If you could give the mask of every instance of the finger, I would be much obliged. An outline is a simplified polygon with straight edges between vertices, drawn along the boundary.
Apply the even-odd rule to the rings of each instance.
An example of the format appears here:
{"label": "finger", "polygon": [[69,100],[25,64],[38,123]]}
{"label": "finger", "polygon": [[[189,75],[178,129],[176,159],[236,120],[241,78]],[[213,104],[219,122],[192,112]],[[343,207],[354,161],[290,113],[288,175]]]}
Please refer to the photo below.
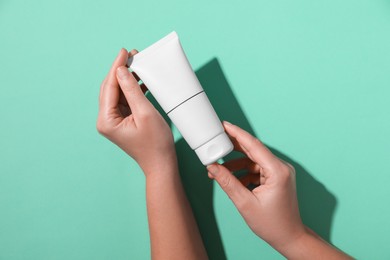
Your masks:
{"label": "finger", "polygon": [[122,48],[113,63],[105,80],[105,84],[113,85],[117,84],[116,73],[117,68],[126,64],[127,60],[128,54],[126,49]]}
{"label": "finger", "polygon": [[103,82],[101,89],[101,106],[107,109],[108,108],[112,108],[116,107],[117,104],[119,99],[119,90],[118,83],[116,77],[116,69],[126,63],[127,59],[127,52],[125,49],[121,49],[112,66],[106,78]]}
{"label": "finger", "polygon": [[100,86],[99,97],[99,105],[101,103],[103,88],[104,84],[105,86],[106,79],[106,77],[101,84]]}
{"label": "finger", "polygon": [[126,99],[124,95],[122,90],[120,88],[119,90],[120,94],[119,95],[119,99],[118,103],[123,105],[127,105],[128,106],[127,100]]}
{"label": "finger", "polygon": [[212,164],[206,167],[208,171],[218,183],[225,192],[233,202],[239,211],[240,211],[246,207],[244,206],[249,204],[254,198],[253,194],[245,187],[241,183],[235,176],[231,174],[227,168],[222,165],[216,164]]}
{"label": "finger", "polygon": [[227,133],[237,141],[242,148],[245,153],[250,158],[255,162],[260,165],[260,167],[272,168],[279,163],[278,159],[274,156],[262,142],[244,130],[235,125],[232,124],[225,121],[223,124]]}
{"label": "finger", "polygon": [[122,66],[117,69],[117,76],[120,87],[135,118],[135,119],[142,114],[150,112],[154,108],[147,98],[146,98],[137,81],[134,77],[125,66]]}
{"label": "finger", "polygon": [[[130,51],[128,55],[129,58],[133,56],[139,52],[135,49],[134,49]],[[140,84],[142,90],[145,95],[146,91],[148,91],[148,89],[144,83]],[[138,82],[141,80],[139,76],[133,71],[131,72],[135,78]],[[127,63],[126,66],[128,67]]]}
{"label": "finger", "polygon": [[138,53],[138,50],[134,49],[133,49],[128,53],[128,57],[131,57]]}
{"label": "finger", "polygon": [[147,93],[145,92],[149,90],[148,89],[144,83],[143,83],[137,74],[133,71],[131,72],[134,77],[137,81],[138,82],[140,83],[140,80],[141,82],[140,86],[144,94]]}
{"label": "finger", "polygon": [[[238,142],[236,138],[232,136],[227,132],[228,131],[225,131],[229,137],[233,144],[234,148],[234,150],[242,153],[245,154],[247,153],[247,150]],[[226,130],[225,124],[226,124],[224,120],[223,125],[225,129]]]}
{"label": "finger", "polygon": [[260,185],[264,185],[266,181],[266,177],[264,175],[260,175]]}
{"label": "finger", "polygon": [[134,78],[138,81],[140,81],[140,79],[138,75],[133,71],[131,73],[133,74]]}
{"label": "finger", "polygon": [[129,68],[132,61],[131,57],[138,53],[139,52],[135,49],[132,49],[128,54],[128,59],[125,66]]}
{"label": "finger", "polygon": [[240,152],[244,154],[248,153],[247,152],[243,146],[241,146],[241,144],[236,140],[237,139],[233,137],[228,134],[228,135],[232,142],[234,147],[234,150]]}

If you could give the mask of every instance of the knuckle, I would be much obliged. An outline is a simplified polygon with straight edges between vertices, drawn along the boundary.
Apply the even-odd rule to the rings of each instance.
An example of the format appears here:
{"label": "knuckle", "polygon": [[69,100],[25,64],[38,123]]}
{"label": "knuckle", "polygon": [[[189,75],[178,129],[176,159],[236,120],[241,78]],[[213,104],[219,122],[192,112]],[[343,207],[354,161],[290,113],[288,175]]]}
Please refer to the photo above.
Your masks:
{"label": "knuckle", "polygon": [[250,140],[249,148],[248,146],[247,149],[253,151],[263,146],[263,143],[257,138],[253,136],[251,136],[249,140]]}
{"label": "knuckle", "polygon": [[257,138],[253,136],[252,137],[253,143],[257,145],[262,144],[261,141]]}
{"label": "knuckle", "polygon": [[257,146],[263,146],[263,144],[261,140],[259,138],[253,137],[254,141],[253,139],[253,143]]}
{"label": "knuckle", "polygon": [[295,172],[294,168],[290,165],[286,163],[282,162],[280,165],[279,170],[279,175],[280,175],[282,180],[284,181],[288,181],[293,175]]}
{"label": "knuckle", "polygon": [[100,87],[103,88],[104,87],[106,83],[106,79],[105,79],[101,82]]}
{"label": "knuckle", "polygon": [[289,163],[286,163],[289,170],[291,174],[295,175],[296,173],[294,166]]}
{"label": "knuckle", "polygon": [[224,175],[220,178],[220,182],[219,182],[222,189],[224,189],[226,192],[230,193],[231,191],[231,180],[230,176]]}
{"label": "knuckle", "polygon": [[100,86],[102,88],[105,86],[107,79],[108,78],[104,78],[101,83]]}
{"label": "knuckle", "polygon": [[110,131],[111,131],[107,124],[101,120],[100,117],[97,121],[96,126],[97,131],[101,134],[105,136],[109,135]]}
{"label": "knuckle", "polygon": [[251,148],[258,147],[260,144],[261,146],[261,143],[259,139],[253,136],[250,136],[249,141],[250,139]]}

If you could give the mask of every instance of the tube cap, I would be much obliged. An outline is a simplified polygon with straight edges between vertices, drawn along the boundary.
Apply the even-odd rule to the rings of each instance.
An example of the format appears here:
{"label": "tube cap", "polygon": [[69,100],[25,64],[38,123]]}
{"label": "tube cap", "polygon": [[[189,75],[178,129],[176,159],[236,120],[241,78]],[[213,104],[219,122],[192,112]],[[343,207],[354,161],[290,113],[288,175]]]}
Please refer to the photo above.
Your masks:
{"label": "tube cap", "polygon": [[229,138],[226,134],[227,133],[223,132],[212,139],[206,143],[196,149],[195,150],[196,153],[200,160],[201,160],[202,164],[206,166],[215,162],[229,153],[233,150],[233,145]]}

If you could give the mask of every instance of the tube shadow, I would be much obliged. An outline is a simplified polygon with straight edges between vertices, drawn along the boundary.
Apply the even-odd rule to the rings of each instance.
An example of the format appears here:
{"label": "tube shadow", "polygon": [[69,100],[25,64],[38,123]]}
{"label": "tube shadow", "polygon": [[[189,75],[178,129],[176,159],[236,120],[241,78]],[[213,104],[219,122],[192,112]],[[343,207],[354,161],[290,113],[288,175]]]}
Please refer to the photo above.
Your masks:
{"label": "tube shadow", "polygon": [[[227,259],[214,213],[213,198],[213,182],[208,178],[206,169],[201,163],[194,152],[182,138],[176,142],[176,148],[182,182],[195,216],[207,252],[210,259]],[[328,191],[321,183],[314,179],[306,169],[298,163],[276,149],[268,146],[275,155],[291,164],[295,167],[297,174],[297,189],[300,211],[303,222],[330,243],[330,235],[334,211],[337,203],[335,196]],[[246,117],[231,88],[217,59],[214,58],[197,70],[196,74],[207,95],[220,118],[220,119],[229,121],[239,126],[255,136],[255,133],[250,123]],[[233,152],[225,158],[226,160],[243,156],[237,152]],[[156,101],[151,97],[152,103],[162,112]],[[165,113],[161,114],[169,121]]]}

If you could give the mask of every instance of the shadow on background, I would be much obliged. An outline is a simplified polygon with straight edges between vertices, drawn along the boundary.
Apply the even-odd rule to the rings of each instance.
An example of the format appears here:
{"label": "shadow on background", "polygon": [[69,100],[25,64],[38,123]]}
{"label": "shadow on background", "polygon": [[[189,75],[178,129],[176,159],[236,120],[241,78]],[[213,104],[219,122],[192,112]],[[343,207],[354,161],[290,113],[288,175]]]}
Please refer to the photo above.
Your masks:
{"label": "shadow on background", "polygon": [[300,213],[304,224],[308,226],[328,242],[330,243],[332,223],[334,213],[337,203],[336,197],[327,190],[325,186],[316,180],[305,169],[305,168],[298,163],[276,149],[268,145],[267,146],[273,154],[294,166],[296,173],[297,192],[299,204]]}
{"label": "shadow on background", "polygon": [[[185,190],[191,205],[200,230],[201,235],[210,259],[227,259],[214,213],[213,200],[213,194],[214,184],[207,176],[206,168],[201,164],[194,151],[192,151],[184,139],[180,139],[176,144],[180,173]],[[335,196],[328,191],[324,186],[316,180],[298,163],[276,149],[268,146],[275,155],[291,164],[295,167],[297,174],[297,190],[300,210],[303,222],[330,243],[330,234],[334,211],[337,203]],[[229,84],[217,59],[215,57],[195,72],[198,78],[221,120],[229,121],[239,126],[255,136],[254,131],[235,97]],[[241,154],[234,152],[225,158],[227,160],[242,156]],[[152,99],[152,103],[162,112],[156,101]],[[161,114],[170,122],[164,113]]]}

